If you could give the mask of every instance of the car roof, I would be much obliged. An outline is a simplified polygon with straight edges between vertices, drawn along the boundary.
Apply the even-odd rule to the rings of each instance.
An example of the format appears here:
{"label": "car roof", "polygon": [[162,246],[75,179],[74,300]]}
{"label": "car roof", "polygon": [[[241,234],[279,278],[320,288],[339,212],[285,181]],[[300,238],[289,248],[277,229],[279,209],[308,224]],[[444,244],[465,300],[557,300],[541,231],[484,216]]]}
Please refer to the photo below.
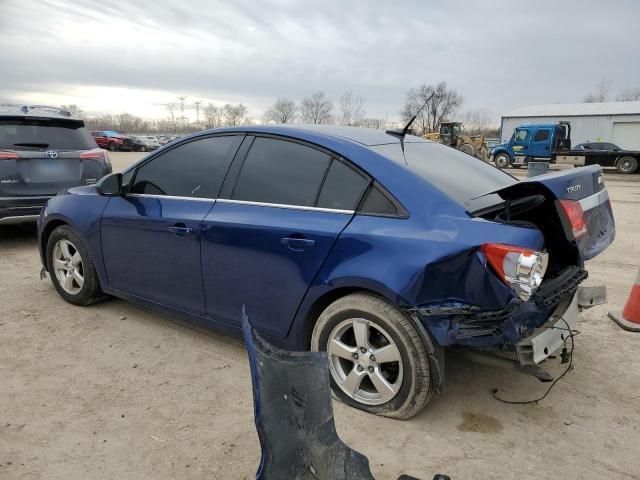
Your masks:
{"label": "car roof", "polygon": [[[317,137],[324,137],[328,139],[337,139],[348,140],[366,146],[400,143],[400,138],[396,135],[389,134],[384,130],[349,126],[329,125],[314,125],[297,124],[293,125],[257,125],[234,127],[210,130],[206,132],[224,132],[235,131],[253,133],[261,133],[279,135],[303,136],[311,134]],[[404,141],[406,143],[424,142],[428,143],[431,141],[412,135],[406,135]]]}
{"label": "car roof", "polygon": [[78,118],[73,116],[70,111],[63,108],[53,106],[41,105],[4,105],[0,107],[0,117],[21,117],[26,119],[32,117],[58,119],[77,121],[82,121]]}

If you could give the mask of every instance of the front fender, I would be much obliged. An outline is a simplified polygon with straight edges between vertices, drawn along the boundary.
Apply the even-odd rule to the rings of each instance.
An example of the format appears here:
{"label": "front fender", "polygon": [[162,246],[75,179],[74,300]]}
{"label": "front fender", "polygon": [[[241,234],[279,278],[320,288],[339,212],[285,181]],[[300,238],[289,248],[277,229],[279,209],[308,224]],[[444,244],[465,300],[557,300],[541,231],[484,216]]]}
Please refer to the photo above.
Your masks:
{"label": "front fender", "polygon": [[107,279],[102,256],[100,229],[100,218],[109,201],[109,197],[99,196],[93,187],[82,187],[76,189],[72,189],[74,193],[66,192],[50,199],[43,208],[39,222],[38,230],[39,251],[45,270],[47,266],[46,257],[46,244],[49,236],[56,227],[62,224],[69,225],[83,240],[90,254],[102,286],[107,286]]}
{"label": "front fender", "polygon": [[504,148],[496,148],[495,150],[494,148],[492,155],[494,158],[498,155],[502,153],[504,153],[508,155],[511,159],[513,156],[512,154],[508,149]]}

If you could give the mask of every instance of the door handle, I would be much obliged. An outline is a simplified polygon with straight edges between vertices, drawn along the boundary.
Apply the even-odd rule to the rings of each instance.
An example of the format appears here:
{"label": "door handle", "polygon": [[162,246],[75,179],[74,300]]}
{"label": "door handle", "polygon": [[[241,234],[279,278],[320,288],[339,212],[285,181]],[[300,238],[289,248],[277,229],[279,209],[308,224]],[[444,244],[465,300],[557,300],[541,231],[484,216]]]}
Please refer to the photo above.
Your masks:
{"label": "door handle", "polygon": [[188,227],[184,224],[180,223],[172,226],[168,228],[168,231],[173,233],[177,236],[184,236],[188,234],[194,233],[194,229],[190,227]]}
{"label": "door handle", "polygon": [[305,248],[315,246],[315,240],[303,238],[287,237],[281,238],[281,243],[286,245],[292,250],[297,251],[301,251]]}

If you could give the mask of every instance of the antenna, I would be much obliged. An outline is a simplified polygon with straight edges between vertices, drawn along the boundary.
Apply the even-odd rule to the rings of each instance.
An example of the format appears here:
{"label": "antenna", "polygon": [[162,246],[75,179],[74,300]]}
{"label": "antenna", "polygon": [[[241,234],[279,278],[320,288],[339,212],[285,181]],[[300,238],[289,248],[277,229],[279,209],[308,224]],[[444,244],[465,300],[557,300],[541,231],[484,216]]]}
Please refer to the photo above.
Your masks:
{"label": "antenna", "polygon": [[[433,92],[427,99],[405,126],[402,130],[386,130],[385,133],[396,136],[400,138],[400,143],[403,155],[404,157],[404,138],[409,131],[412,124],[414,122],[418,115],[424,108],[432,98],[436,94]],[[405,156],[405,164],[407,162]]]}

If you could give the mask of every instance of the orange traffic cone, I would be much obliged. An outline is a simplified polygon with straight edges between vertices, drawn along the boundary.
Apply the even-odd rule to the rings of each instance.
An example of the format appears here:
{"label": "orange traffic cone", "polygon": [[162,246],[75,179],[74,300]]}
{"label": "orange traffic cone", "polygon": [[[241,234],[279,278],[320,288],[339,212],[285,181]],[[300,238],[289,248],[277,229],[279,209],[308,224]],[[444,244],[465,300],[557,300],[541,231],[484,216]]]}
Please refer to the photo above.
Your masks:
{"label": "orange traffic cone", "polygon": [[609,312],[608,316],[623,328],[630,331],[640,332],[640,269],[632,287],[630,295],[621,314]]}

